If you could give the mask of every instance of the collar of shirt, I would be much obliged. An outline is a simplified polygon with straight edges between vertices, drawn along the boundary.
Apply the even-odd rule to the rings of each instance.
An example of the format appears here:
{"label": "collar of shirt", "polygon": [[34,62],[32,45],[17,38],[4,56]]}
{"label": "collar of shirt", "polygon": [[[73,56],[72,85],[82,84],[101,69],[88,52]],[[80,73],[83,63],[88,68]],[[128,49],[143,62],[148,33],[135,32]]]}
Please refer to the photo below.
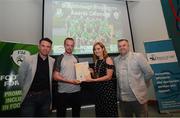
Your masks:
{"label": "collar of shirt", "polygon": [[38,55],[38,59],[42,61],[48,61],[48,57],[47,56],[44,60],[40,55],[39,53]]}
{"label": "collar of shirt", "polygon": [[130,52],[129,51],[126,55],[122,56],[120,54],[120,60],[126,60],[128,57]]}

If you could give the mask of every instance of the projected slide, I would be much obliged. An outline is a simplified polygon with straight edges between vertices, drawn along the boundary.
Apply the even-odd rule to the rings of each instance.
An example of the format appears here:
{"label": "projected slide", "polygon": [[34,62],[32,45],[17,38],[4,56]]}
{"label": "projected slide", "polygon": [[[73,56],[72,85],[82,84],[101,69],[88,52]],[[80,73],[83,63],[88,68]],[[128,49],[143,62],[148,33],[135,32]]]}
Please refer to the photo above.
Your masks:
{"label": "projected slide", "polygon": [[107,49],[108,53],[116,53],[118,52],[117,45],[117,40],[123,38],[125,38],[123,27],[123,20],[122,9],[121,4],[109,3],[105,3],[83,2],[71,2],[52,0],[52,28],[53,50],[53,54],[56,55],[64,52],[64,39],[67,37],[71,37],[75,39],[75,48],[73,53],[76,54],[92,54],[92,48],[94,43],[98,41],[100,41],[104,43]]}

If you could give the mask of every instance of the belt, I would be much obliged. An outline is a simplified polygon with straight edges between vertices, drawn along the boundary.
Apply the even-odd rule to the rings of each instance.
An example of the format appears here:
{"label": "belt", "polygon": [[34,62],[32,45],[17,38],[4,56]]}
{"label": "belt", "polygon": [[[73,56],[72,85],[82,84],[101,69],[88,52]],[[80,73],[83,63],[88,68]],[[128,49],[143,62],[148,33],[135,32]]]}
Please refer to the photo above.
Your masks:
{"label": "belt", "polygon": [[49,90],[44,90],[40,91],[30,91],[29,90],[28,95],[32,96],[33,95],[38,95],[45,94],[46,92],[46,94],[50,92]]}

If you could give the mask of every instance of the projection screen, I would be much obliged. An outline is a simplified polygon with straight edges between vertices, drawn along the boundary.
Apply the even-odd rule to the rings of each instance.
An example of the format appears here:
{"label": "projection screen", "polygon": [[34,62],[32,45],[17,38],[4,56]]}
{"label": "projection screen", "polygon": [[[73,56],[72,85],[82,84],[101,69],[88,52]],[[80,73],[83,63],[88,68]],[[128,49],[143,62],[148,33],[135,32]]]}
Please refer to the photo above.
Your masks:
{"label": "projection screen", "polygon": [[95,42],[100,41],[105,45],[107,50],[110,54],[118,52],[117,44],[117,40],[124,38],[128,39],[132,46],[131,36],[128,17],[127,11],[127,7],[125,1],[107,0],[45,0],[44,19],[44,37],[50,37],[53,41],[53,48],[52,55],[58,55],[64,52],[64,38],[69,37],[74,38],[75,42],[74,54],[81,55],[88,54],[92,54],[92,47]]}

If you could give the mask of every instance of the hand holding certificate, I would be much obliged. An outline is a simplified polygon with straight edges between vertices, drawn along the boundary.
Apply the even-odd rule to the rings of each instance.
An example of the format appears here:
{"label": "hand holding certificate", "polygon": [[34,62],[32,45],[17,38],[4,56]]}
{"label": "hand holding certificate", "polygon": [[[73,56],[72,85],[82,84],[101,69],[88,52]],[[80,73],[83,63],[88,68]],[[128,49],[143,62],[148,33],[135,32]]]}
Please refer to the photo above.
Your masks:
{"label": "hand holding certificate", "polygon": [[81,81],[85,81],[86,79],[84,78],[87,78],[91,77],[89,69],[89,65],[88,62],[79,62],[81,63],[76,63],[75,66],[76,72],[76,76],[77,80]]}

